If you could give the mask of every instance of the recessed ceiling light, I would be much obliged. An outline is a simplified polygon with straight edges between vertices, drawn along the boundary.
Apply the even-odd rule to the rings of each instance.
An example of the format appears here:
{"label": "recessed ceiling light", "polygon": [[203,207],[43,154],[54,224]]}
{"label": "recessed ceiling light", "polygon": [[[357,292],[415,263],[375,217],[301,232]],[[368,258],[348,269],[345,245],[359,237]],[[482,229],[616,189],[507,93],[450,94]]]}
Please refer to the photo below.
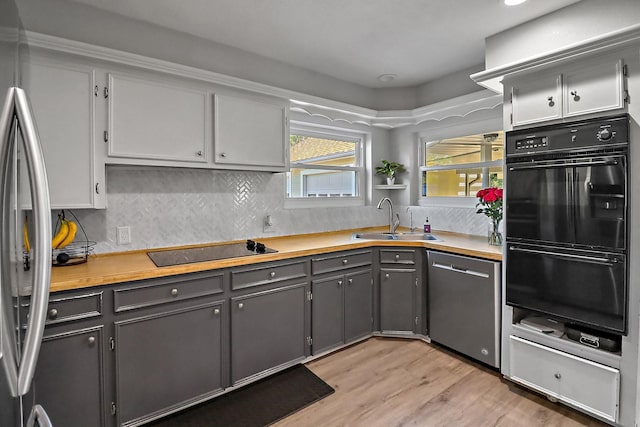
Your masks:
{"label": "recessed ceiling light", "polygon": [[504,0],[504,4],[508,6],[513,6],[521,4],[525,2],[527,0]]}
{"label": "recessed ceiling light", "polygon": [[394,74],[383,74],[379,76],[378,75],[377,79],[382,82],[390,82],[396,79],[398,75]]}

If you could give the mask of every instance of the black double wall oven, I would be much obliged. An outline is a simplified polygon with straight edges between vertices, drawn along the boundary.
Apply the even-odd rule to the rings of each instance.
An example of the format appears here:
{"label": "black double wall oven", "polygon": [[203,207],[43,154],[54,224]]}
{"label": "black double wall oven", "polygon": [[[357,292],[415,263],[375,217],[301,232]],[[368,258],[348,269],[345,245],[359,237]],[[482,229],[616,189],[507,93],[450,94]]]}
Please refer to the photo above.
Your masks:
{"label": "black double wall oven", "polygon": [[506,257],[506,303],[511,306],[526,309],[566,323],[617,335],[626,334],[627,328],[628,180],[629,118],[624,115],[508,132],[506,139],[506,168],[507,184],[505,201]]}

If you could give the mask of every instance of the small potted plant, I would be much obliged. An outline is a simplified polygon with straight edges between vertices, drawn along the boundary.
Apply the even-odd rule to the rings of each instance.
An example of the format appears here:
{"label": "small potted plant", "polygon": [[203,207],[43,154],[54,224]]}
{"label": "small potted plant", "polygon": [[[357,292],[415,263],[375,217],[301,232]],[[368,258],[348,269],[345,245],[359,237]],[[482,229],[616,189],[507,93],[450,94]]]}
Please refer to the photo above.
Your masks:
{"label": "small potted plant", "polygon": [[385,175],[387,180],[387,185],[393,185],[395,182],[395,177],[397,173],[400,173],[405,171],[404,165],[400,163],[395,162],[391,162],[387,160],[381,160],[382,166],[376,166],[376,175]]}

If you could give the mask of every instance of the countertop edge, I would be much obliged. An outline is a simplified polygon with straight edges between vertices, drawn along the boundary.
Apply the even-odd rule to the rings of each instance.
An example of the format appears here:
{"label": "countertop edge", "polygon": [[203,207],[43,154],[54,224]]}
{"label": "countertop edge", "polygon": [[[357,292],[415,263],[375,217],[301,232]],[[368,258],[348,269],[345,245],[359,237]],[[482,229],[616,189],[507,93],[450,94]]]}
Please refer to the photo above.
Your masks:
{"label": "countertop edge", "polygon": [[[74,266],[53,268],[52,272],[50,292],[58,292],[149,279],[255,264],[273,261],[279,261],[346,250],[361,249],[380,247],[415,247],[440,251],[498,261],[502,260],[501,248],[489,246],[482,237],[455,233],[434,231],[434,234],[442,236],[443,241],[353,240],[353,234],[358,232],[385,229],[382,227],[370,227],[363,229],[355,229],[308,234],[262,238],[256,239],[279,252],[274,253],[165,267],[156,267],[147,255],[147,252],[165,250],[171,248],[163,248],[94,255],[90,257],[87,263]],[[209,245],[189,245],[184,247],[200,247]],[[219,242],[213,244],[222,244],[228,242]]]}

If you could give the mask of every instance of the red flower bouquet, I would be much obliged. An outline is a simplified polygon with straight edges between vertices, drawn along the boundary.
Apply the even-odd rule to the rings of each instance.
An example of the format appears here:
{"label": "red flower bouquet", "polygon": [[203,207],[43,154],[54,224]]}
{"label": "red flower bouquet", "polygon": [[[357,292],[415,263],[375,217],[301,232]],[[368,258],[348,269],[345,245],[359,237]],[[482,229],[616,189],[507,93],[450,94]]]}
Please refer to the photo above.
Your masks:
{"label": "red flower bouquet", "polygon": [[491,226],[488,238],[491,245],[501,245],[502,241],[502,236],[499,230],[499,224],[503,217],[503,190],[495,187],[481,189],[476,195],[480,201],[475,205],[478,209],[475,213],[482,213],[491,219]]}
{"label": "red flower bouquet", "polygon": [[478,197],[479,201],[475,207],[479,208],[476,213],[483,213],[494,221],[500,222],[503,218],[503,214],[502,210],[503,206],[503,189],[492,187],[479,190],[475,196]]}

